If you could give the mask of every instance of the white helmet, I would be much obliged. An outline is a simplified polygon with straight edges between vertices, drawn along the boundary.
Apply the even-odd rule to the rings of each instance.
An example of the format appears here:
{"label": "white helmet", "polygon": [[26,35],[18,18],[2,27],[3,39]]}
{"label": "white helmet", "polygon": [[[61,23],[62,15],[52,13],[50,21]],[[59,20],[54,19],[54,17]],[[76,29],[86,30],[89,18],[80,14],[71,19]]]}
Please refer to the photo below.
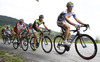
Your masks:
{"label": "white helmet", "polygon": [[10,28],[9,24],[7,27]]}
{"label": "white helmet", "polygon": [[67,7],[73,7],[75,5],[71,2],[68,2],[66,6]]}

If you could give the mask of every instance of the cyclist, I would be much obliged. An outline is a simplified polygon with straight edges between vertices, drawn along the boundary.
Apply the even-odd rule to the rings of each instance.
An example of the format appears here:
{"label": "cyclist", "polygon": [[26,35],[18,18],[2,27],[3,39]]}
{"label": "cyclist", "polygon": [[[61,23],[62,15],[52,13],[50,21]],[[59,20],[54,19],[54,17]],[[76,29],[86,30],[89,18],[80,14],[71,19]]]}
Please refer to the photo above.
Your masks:
{"label": "cyclist", "polygon": [[4,40],[6,37],[6,28],[2,29],[2,33]]}
{"label": "cyclist", "polygon": [[[27,33],[29,37],[30,37],[30,36],[32,32],[32,23],[29,23],[29,26],[27,28],[28,32]],[[35,32],[34,35],[36,38]],[[26,30],[25,31],[26,33]]]}
{"label": "cyclist", "polygon": [[6,33],[11,35],[11,32],[9,24],[6,29]]}
{"label": "cyclist", "polygon": [[[77,28],[81,25],[78,25],[80,24],[85,25],[88,25],[86,24],[85,24],[79,20],[76,16],[76,13],[75,15],[73,11],[72,13],[72,10],[74,6],[75,5],[71,2],[68,2],[66,6],[68,8],[58,16],[57,25],[62,28],[65,29],[65,36],[64,45],[70,46],[71,44],[66,41],[69,39],[70,35],[70,26],[68,24],[68,23],[72,25],[76,27]],[[73,17],[79,24],[72,23],[74,22],[72,22],[72,21],[67,18],[70,18],[71,16],[73,16]],[[69,22],[67,23],[65,22]]]}
{"label": "cyclist", "polygon": [[[39,27],[42,23],[44,25],[45,29],[49,30],[47,31],[52,31],[46,27],[48,26],[46,26],[44,20],[43,22],[44,16],[42,15],[40,15],[38,20],[37,18],[33,24],[33,28],[32,26],[33,30],[33,32],[36,33],[36,31],[39,32],[39,31],[42,32],[44,31]],[[37,34],[35,34],[35,39],[34,44],[36,43],[37,38]],[[41,38],[41,35],[40,36]]]}
{"label": "cyclist", "polygon": [[11,35],[11,32],[9,24],[7,27],[2,30],[2,33],[5,40],[6,36],[7,35],[9,35],[7,34]]}
{"label": "cyclist", "polygon": [[27,32],[27,29],[24,23],[24,20],[22,19],[20,19],[20,21],[16,23],[16,27],[15,25],[14,30],[16,34],[17,37],[19,34],[19,41],[21,39],[21,35],[22,35],[21,29],[24,27]]}

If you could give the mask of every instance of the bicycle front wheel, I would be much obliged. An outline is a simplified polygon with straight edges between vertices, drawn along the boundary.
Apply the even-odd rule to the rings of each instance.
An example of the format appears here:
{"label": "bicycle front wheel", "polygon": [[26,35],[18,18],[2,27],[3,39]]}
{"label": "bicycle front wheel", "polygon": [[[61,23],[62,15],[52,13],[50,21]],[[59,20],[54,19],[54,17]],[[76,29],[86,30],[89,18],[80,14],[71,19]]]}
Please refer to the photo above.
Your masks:
{"label": "bicycle front wheel", "polygon": [[29,50],[28,49],[28,40],[25,36],[22,40],[21,45],[22,43],[22,49],[25,51]]}
{"label": "bicycle front wheel", "polygon": [[9,45],[11,44],[11,40],[9,36],[7,41]]}
{"label": "bicycle front wheel", "polygon": [[97,53],[97,46],[95,41],[91,36],[84,34],[81,35],[81,36],[76,39],[75,44],[75,48],[80,57],[82,57],[82,58],[87,60],[91,59],[95,57]]}
{"label": "bicycle front wheel", "polygon": [[19,45],[18,42],[18,38],[15,37],[13,40],[13,45],[14,49],[17,49]]}
{"label": "bicycle front wheel", "polygon": [[43,52],[50,53],[52,49],[52,43],[51,39],[47,36],[44,36],[44,38],[41,43],[42,49],[45,51]]}
{"label": "bicycle front wheel", "polygon": [[6,44],[7,40],[6,42],[6,39],[3,39],[3,43]]}
{"label": "bicycle front wheel", "polygon": [[61,36],[56,36],[54,39],[54,47],[57,53],[60,54],[64,54],[65,52],[66,51],[64,45],[63,47],[64,43],[64,38]]}

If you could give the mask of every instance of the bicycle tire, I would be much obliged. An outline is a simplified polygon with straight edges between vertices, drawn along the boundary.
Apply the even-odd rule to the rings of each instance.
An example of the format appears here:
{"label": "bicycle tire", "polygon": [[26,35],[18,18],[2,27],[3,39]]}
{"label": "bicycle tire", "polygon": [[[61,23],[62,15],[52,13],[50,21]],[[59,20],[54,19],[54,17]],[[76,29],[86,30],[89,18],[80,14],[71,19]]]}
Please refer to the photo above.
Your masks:
{"label": "bicycle tire", "polygon": [[35,47],[34,46],[32,42],[32,38],[33,40],[34,38],[33,36],[30,41],[30,46],[33,51],[37,50],[33,48]]}
{"label": "bicycle tire", "polygon": [[[44,39],[42,39],[41,45],[44,52],[49,53],[52,51],[52,43],[51,39],[47,36],[44,36]],[[44,44],[43,43],[45,39],[48,39],[50,43],[50,49],[47,47],[49,50],[48,51],[44,48]],[[49,44],[48,43],[47,44],[48,40],[45,45]]]}
{"label": "bicycle tire", "polygon": [[[25,36],[24,38],[23,36],[21,44],[22,46],[23,51],[27,51],[28,49],[28,40]],[[25,45],[26,47],[27,48],[24,47]],[[25,38],[25,42],[24,40]]]}
{"label": "bicycle tire", "polygon": [[64,46],[64,50],[62,52],[58,51],[56,47],[59,45],[56,46],[57,40],[55,39],[60,38],[64,41],[64,38],[61,36],[56,36],[54,39],[54,47],[55,51],[59,54],[64,54],[66,50]]}
{"label": "bicycle tire", "polygon": [[[13,45],[14,49],[18,49],[18,45],[19,47],[18,42],[18,38],[15,37],[13,41]],[[15,45],[16,45],[16,46],[15,47]]]}
{"label": "bicycle tire", "polygon": [[[89,60],[95,57],[97,53],[97,46],[95,40],[90,36],[86,34],[81,34],[81,36],[79,38],[78,36],[75,42],[75,47],[76,51],[80,57],[82,57],[84,59]],[[87,57],[83,55],[79,52],[77,44],[78,44],[78,39],[83,38],[81,37],[85,36],[90,39],[93,43],[94,47],[94,51],[95,50],[91,56]]]}
{"label": "bicycle tire", "polygon": [[4,39],[3,38],[3,43],[6,44],[6,40]]}

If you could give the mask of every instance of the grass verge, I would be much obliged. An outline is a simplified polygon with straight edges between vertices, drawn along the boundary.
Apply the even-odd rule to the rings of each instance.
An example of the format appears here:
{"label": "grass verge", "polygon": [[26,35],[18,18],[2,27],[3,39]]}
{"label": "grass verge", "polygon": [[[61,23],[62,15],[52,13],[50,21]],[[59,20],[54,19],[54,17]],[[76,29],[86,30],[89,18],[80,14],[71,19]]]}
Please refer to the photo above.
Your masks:
{"label": "grass verge", "polygon": [[22,57],[21,58],[19,54],[15,54],[12,52],[4,51],[0,51],[0,62],[27,62],[29,61],[25,61]]}

